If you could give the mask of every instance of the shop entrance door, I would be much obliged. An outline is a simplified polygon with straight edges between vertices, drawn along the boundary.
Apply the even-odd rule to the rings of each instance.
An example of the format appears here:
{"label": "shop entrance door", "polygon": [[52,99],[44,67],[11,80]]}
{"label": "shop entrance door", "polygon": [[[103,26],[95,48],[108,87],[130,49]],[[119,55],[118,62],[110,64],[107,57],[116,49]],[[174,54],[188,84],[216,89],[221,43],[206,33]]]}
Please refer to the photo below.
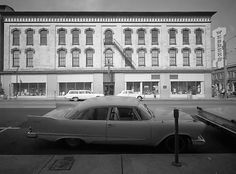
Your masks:
{"label": "shop entrance door", "polygon": [[104,95],[114,95],[114,82],[104,82]]}

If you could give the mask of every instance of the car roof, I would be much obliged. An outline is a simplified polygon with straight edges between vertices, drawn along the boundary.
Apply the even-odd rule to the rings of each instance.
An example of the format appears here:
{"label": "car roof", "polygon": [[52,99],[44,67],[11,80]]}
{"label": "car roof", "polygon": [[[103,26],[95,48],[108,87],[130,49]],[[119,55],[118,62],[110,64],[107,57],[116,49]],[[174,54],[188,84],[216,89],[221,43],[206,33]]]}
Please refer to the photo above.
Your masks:
{"label": "car roof", "polygon": [[138,106],[140,102],[138,99],[132,97],[128,97],[110,96],[103,96],[101,97],[97,97],[91,98],[79,103],[76,107],[77,110],[81,110],[94,107],[111,106]]}

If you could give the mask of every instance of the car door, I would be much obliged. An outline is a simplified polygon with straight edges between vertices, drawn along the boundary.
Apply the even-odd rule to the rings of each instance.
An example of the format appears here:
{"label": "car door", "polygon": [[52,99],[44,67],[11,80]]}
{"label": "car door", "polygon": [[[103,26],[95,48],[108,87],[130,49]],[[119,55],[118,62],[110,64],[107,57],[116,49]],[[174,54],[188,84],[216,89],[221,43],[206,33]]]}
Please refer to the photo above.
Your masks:
{"label": "car door", "polygon": [[151,129],[150,122],[147,120],[141,120],[141,119],[135,109],[135,107],[113,107],[111,110],[109,119],[107,123],[107,142],[110,144],[132,144],[136,145],[141,144],[150,144],[151,140]]}
{"label": "car door", "polygon": [[106,129],[107,125],[108,107],[101,107],[97,108],[92,108],[76,113],[75,114],[72,118],[64,122],[62,126],[61,126],[67,136],[69,136],[73,138],[79,138],[83,140],[88,143],[106,143]]}

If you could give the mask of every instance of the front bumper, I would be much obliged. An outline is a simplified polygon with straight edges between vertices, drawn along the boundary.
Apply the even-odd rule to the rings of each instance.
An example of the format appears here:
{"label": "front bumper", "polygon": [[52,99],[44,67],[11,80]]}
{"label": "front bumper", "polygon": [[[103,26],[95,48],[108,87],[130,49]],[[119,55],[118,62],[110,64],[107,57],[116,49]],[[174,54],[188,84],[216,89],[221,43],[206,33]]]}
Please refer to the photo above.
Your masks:
{"label": "front bumper", "polygon": [[27,132],[27,137],[30,138],[37,138],[38,137],[37,133],[30,131]]}
{"label": "front bumper", "polygon": [[193,146],[194,145],[204,145],[206,142],[204,138],[200,135],[195,139],[192,139]]}

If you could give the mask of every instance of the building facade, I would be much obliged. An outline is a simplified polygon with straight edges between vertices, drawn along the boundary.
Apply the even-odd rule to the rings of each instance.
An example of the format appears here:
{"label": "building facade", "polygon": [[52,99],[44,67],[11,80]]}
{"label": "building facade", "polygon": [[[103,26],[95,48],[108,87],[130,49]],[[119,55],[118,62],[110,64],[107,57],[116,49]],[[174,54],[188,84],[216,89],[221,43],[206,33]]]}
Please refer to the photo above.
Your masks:
{"label": "building facade", "polygon": [[34,97],[49,98],[62,97],[71,89],[88,89],[94,92],[115,95],[126,89],[141,93],[148,97],[155,97],[164,99],[181,98],[186,98],[191,95],[195,98],[211,98],[211,71],[212,67],[211,56],[211,18],[215,12],[97,12],[1,12],[1,24],[4,29],[1,33],[3,49],[1,53],[1,82],[6,94],[10,97]]}

